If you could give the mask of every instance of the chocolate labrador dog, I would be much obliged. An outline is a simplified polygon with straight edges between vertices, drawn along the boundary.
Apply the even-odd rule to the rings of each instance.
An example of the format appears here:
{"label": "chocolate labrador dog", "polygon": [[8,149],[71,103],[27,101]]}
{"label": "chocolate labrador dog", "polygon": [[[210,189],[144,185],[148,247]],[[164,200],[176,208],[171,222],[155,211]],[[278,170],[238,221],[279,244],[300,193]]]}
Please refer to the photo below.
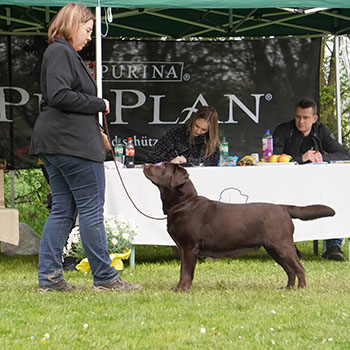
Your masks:
{"label": "chocolate labrador dog", "polygon": [[171,163],[163,163],[159,165],[145,164],[143,171],[146,177],[159,188],[164,212],[167,216],[167,229],[170,235],[177,245],[180,251],[181,265],[180,279],[175,290],[188,291],[191,285],[198,256],[221,258],[234,256],[263,246],[273,259],[282,266],[288,276],[287,288],[294,287],[296,276],[298,279],[298,287],[306,287],[305,272],[297,255],[293,240],[294,227],[292,219],[311,220],[335,215],[335,211],[330,207],[322,205],[311,205],[303,207],[288,205],[279,205],[266,203],[230,204],[212,200],[199,196],[187,172],[182,166]]}

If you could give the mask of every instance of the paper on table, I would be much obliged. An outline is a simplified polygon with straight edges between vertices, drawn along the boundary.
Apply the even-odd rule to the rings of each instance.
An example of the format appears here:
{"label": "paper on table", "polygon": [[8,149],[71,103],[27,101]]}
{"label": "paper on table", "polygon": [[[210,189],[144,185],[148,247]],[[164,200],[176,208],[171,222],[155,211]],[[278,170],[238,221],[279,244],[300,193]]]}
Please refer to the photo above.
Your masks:
{"label": "paper on table", "polygon": [[255,164],[257,166],[273,166],[290,165],[296,165],[299,163],[295,162],[260,162]]}

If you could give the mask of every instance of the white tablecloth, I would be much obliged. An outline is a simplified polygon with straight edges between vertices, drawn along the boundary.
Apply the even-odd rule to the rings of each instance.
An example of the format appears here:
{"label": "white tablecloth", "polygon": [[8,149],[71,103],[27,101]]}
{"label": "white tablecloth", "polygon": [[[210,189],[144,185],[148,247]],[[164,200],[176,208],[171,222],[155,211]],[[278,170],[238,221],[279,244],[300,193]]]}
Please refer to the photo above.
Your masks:
{"label": "white tablecloth", "polygon": [[[273,165],[246,167],[208,167],[186,168],[199,194],[211,199],[234,203],[257,202],[266,202],[297,205],[322,204],[328,205],[336,211],[336,215],[331,218],[325,218],[309,221],[293,220],[295,226],[294,241],[301,241],[331,238],[341,238],[350,237],[350,164],[334,164],[280,165]],[[105,162],[106,176],[106,190],[105,215],[116,215],[120,214],[129,219],[133,219],[139,227],[139,233],[135,240],[134,244],[175,245],[166,230],[166,220],[156,221],[143,216],[135,209],[126,195],[122,186],[113,162]],[[144,175],[142,168],[126,169],[122,168],[121,173],[127,189],[133,200],[140,210],[151,216],[164,217],[159,191]]]}

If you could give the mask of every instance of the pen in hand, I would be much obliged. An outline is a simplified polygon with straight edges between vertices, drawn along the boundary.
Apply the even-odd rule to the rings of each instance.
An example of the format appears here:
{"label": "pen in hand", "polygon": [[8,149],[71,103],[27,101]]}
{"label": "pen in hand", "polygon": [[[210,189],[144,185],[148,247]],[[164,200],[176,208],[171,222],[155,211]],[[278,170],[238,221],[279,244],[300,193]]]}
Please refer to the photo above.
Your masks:
{"label": "pen in hand", "polygon": [[171,162],[179,164],[186,163],[186,158],[184,156],[180,156],[177,150],[174,150],[174,152],[176,156]]}

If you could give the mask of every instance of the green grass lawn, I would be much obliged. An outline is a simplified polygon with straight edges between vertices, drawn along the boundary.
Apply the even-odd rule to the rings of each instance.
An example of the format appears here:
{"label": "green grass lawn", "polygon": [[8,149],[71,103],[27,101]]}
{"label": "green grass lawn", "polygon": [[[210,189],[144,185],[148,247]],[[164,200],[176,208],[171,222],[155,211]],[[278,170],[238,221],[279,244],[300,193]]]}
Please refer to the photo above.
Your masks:
{"label": "green grass lawn", "polygon": [[[144,288],[141,292],[98,293],[92,291],[92,277],[77,271],[65,272],[66,281],[86,286],[85,292],[38,294],[37,289],[37,257],[25,257],[11,258],[0,255],[0,349],[142,349],[245,349],[284,349],[350,349],[350,279],[349,262],[326,261],[313,254],[311,241],[297,244],[303,255],[302,263],[306,269],[307,289],[286,290],[287,277],[283,270],[262,250],[242,257],[217,261],[205,261],[197,265],[193,286],[189,293],[174,293],[169,289],[177,284],[179,273],[179,260],[173,257],[171,247],[136,246],[136,267],[133,271],[126,265],[121,277],[130,282],[141,283]],[[348,243],[343,250],[348,260]]]}

